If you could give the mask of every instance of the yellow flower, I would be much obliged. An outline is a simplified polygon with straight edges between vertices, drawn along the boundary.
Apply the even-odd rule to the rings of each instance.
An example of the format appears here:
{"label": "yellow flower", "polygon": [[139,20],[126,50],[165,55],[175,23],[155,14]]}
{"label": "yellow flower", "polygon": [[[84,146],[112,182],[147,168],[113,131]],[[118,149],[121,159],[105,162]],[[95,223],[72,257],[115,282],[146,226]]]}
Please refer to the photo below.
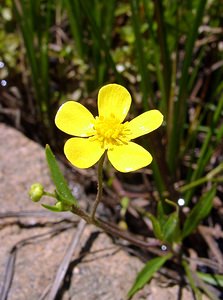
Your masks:
{"label": "yellow flower", "polygon": [[68,134],[76,136],[67,140],[64,147],[64,151],[67,158],[75,167],[82,168],[88,168],[95,164],[101,157],[106,150],[108,158],[112,165],[120,172],[128,172],[136,170],[146,166],[151,163],[152,157],[150,153],[142,147],[131,140],[148,133],[158,128],[163,123],[163,115],[157,110],[151,110],[143,113],[129,122],[123,122],[129,110],[131,103],[131,97],[129,93],[123,86],[116,84],[108,84],[101,88],[98,95],[98,108],[99,116],[95,117],[91,114],[89,110],[79,103],[74,101],[69,101],[62,105],[58,111],[55,118],[55,122],[58,128]]}

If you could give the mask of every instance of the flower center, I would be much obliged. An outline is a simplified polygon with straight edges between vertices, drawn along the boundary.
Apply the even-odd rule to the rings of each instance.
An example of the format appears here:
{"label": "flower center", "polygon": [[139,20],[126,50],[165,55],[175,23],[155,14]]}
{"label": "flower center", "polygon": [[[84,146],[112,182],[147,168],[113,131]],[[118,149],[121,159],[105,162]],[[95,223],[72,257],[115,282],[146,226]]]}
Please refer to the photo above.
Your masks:
{"label": "flower center", "polygon": [[90,138],[93,140],[98,140],[101,144],[102,148],[106,149],[110,149],[114,146],[118,146],[120,145],[127,144],[130,139],[128,136],[130,134],[130,130],[128,128],[128,121],[123,124],[122,124],[115,118],[116,117],[112,115],[108,118],[104,118],[103,116],[97,117],[95,119],[94,129],[95,131],[94,135]]}

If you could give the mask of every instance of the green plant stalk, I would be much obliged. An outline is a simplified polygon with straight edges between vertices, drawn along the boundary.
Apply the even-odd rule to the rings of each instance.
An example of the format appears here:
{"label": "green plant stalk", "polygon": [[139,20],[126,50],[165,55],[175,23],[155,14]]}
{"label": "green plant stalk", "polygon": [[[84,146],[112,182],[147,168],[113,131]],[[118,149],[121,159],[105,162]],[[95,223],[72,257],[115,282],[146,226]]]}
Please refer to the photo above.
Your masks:
{"label": "green plant stalk", "polygon": [[103,189],[103,165],[105,158],[105,152],[100,159],[98,163],[98,173],[97,177],[98,181],[98,189],[96,198],[92,208],[91,215],[92,220],[95,220],[95,216],[96,210],[100,202],[101,202]]}
{"label": "green plant stalk", "polygon": [[120,73],[117,72],[116,66],[107,43],[106,42],[104,38],[103,31],[102,33],[97,23],[93,14],[93,11],[88,1],[82,1],[80,0],[79,2],[81,7],[82,7],[84,13],[88,19],[91,26],[92,32],[92,33],[95,37],[97,41],[101,51],[103,54],[108,64],[111,68],[113,71],[116,78],[117,82],[122,83],[123,81],[123,79]]}
{"label": "green plant stalk", "polygon": [[198,300],[202,300],[201,292],[199,290],[196,286],[194,280],[192,273],[192,272],[189,267],[189,266],[185,260],[182,260],[182,264],[183,266],[187,277],[190,285],[193,291],[196,296],[196,299]]}
{"label": "green plant stalk", "polygon": [[77,51],[78,54],[81,59],[84,59],[85,55],[85,47],[83,41],[83,26],[81,18],[81,14],[82,15],[79,2],[75,0],[76,1],[69,0],[65,0],[65,4],[67,8],[67,12],[69,19],[71,31],[75,42],[75,44]]}
{"label": "green plant stalk", "polygon": [[154,163],[152,163],[152,166],[156,183],[157,183],[157,187],[160,193],[160,198],[163,203],[163,207],[165,208],[165,212],[170,214],[169,206],[164,200],[167,198],[171,199],[172,201],[176,201],[179,197],[179,195],[177,191],[176,191],[174,187],[173,178],[170,177],[170,175],[167,163],[165,159],[165,148],[162,144],[161,139],[162,141],[162,136],[159,131],[154,131],[156,132],[151,132],[149,137],[148,138],[148,145],[152,155],[154,158]]}
{"label": "green plant stalk", "polygon": [[161,198],[161,199],[165,199],[165,192],[167,191],[163,178],[159,169],[159,166],[156,161],[154,162],[152,162],[152,168],[153,174],[159,194]]}
{"label": "green plant stalk", "polygon": [[[154,57],[155,69],[156,71],[159,88],[161,92],[161,96],[162,95],[159,102],[159,108],[166,117],[167,114],[167,102],[168,102],[166,97],[165,88],[164,78],[163,74],[161,70],[160,57],[160,50],[158,45],[157,44],[155,34],[153,28],[153,21],[150,16],[149,6],[149,2],[145,0],[143,0],[145,10],[146,18],[147,21],[149,26],[149,30],[150,38],[153,44]],[[153,107],[153,103],[152,103],[151,107],[152,109]],[[151,102],[154,102],[152,99]]]}
{"label": "green plant stalk", "polygon": [[118,2],[115,0],[110,0],[105,4],[106,12],[106,17],[105,19],[101,13],[101,15],[102,21],[106,22],[103,24],[106,37],[108,47],[111,47],[112,37],[113,29],[113,25],[115,17],[116,2]]}
{"label": "green plant stalk", "polygon": [[49,38],[49,34],[51,19],[51,4],[52,4],[51,0],[47,2],[46,14],[45,23],[45,28],[44,32],[40,32],[41,36],[41,40],[39,41],[40,61],[39,60],[40,68],[41,80],[43,84],[40,83],[40,87],[42,86],[43,90],[42,93],[44,97],[42,100],[42,108],[46,116],[45,115],[46,120],[44,120],[45,122],[48,126],[46,126],[50,128],[50,103],[49,98],[50,100],[49,89],[49,61],[48,52]]}
{"label": "green plant stalk", "polygon": [[171,79],[171,66],[170,55],[168,46],[167,41],[167,36],[166,27],[164,21],[164,12],[163,5],[161,0],[154,0],[155,14],[155,15],[157,22],[158,28],[157,26],[158,39],[160,48],[162,67],[163,65],[163,79],[164,85],[165,97],[166,101],[168,101],[170,93]]}
{"label": "green plant stalk", "polygon": [[[17,0],[13,0],[14,4],[15,12],[17,20],[18,19],[22,34],[26,50],[27,56],[30,66],[32,72],[31,73],[33,81],[34,87],[36,93],[37,99],[41,99],[41,96],[40,91],[38,88],[38,83],[37,85],[38,79],[38,70],[36,61],[35,56],[35,52],[33,44],[33,31],[28,20],[28,18],[24,18],[22,14],[25,8],[24,9],[23,0],[21,3]],[[42,112],[40,102],[37,100],[38,112],[41,116]]]}
{"label": "green plant stalk", "polygon": [[[93,31],[90,32],[91,36],[92,42],[94,46],[92,49],[92,57],[93,63],[95,67],[95,77],[94,81],[96,82],[97,86],[102,86],[105,81],[105,76],[107,67],[107,63],[103,56],[100,45],[100,42],[95,34],[94,34]],[[92,5],[91,3],[92,15],[96,25],[99,29],[103,28],[104,30],[103,31],[103,35],[106,41],[106,45],[108,45],[108,40],[106,35],[105,32],[103,21],[102,14],[106,19],[106,14],[103,10],[104,5],[100,2],[97,2]]]}
{"label": "green plant stalk", "polygon": [[[111,0],[105,4],[102,2],[96,2],[96,4],[94,8],[94,13],[95,19],[99,28],[103,28],[103,32],[107,47],[110,48],[112,44],[112,37],[113,23],[115,15],[116,0]],[[100,46],[97,50],[96,60],[95,61],[95,65],[97,69],[97,74],[98,76],[97,83],[100,87],[106,80],[107,66],[103,57],[104,56],[99,54],[101,53],[100,48]],[[93,35],[92,39],[94,40],[97,45],[97,40],[95,40],[95,36]]]}
{"label": "green plant stalk", "polygon": [[137,57],[138,67],[139,73],[141,77],[140,84],[142,95],[143,108],[145,111],[148,110],[149,106],[148,98],[149,94],[152,96],[152,90],[150,81],[148,77],[147,61],[146,61],[144,53],[144,49],[143,40],[140,31],[140,25],[141,23],[139,19],[139,1],[135,0],[131,0],[132,21],[134,33],[135,35],[135,44]]}
{"label": "green plant stalk", "polygon": [[[201,278],[199,278],[197,274],[191,270],[186,260],[183,260],[182,263],[190,285],[194,292],[197,297],[198,300],[202,300],[202,296],[200,291],[198,288],[198,287],[203,290],[206,295],[212,300],[218,300],[218,299],[209,289],[206,285]],[[195,284],[196,281],[196,286]]]}
{"label": "green plant stalk", "polygon": [[206,176],[205,176],[194,181],[179,188],[179,191],[182,193],[186,192],[186,191],[191,189],[206,182],[211,181],[216,181],[216,178],[213,177],[223,171],[223,163],[222,163],[219,165],[208,173],[207,172]]}
{"label": "green plant stalk", "polygon": [[[219,100],[218,105],[214,113],[212,125],[208,130],[204,142],[202,146],[197,164],[197,168],[194,171],[191,176],[191,182],[195,181],[196,180],[200,177],[204,170],[213,153],[212,146],[210,149],[210,145],[211,139],[220,119],[223,108],[223,95],[222,95]],[[216,143],[218,143],[221,141],[223,134],[223,126],[218,130],[216,138]],[[194,190],[195,189],[190,189],[185,195],[185,199],[187,203],[191,198],[193,194]]]}
{"label": "green plant stalk", "polygon": [[44,191],[43,195],[46,196],[56,199],[57,199],[55,192],[54,194],[49,192]]}
{"label": "green plant stalk", "polygon": [[[207,116],[207,115],[209,111],[209,106],[205,105],[203,109],[202,105],[196,108],[196,115],[193,121],[189,126],[187,133],[186,142],[185,140],[184,146],[181,152],[180,153],[180,159],[184,157],[184,156],[187,152],[189,148],[191,149],[195,147],[195,146],[197,135],[199,131],[207,133],[210,131],[210,127],[206,127],[201,125]],[[221,101],[219,101],[216,109],[214,109],[214,118],[212,122],[215,124],[214,128],[212,131],[212,136],[217,134],[218,133],[218,129],[216,128],[219,116],[221,115],[217,111],[221,112],[222,107],[221,106]],[[200,65],[201,59],[204,55],[205,51],[203,49],[200,54],[198,60],[199,58],[199,62],[196,67],[191,76],[191,78],[189,83],[190,84],[192,89],[192,85],[194,84],[195,78],[198,72],[198,70],[197,70]],[[210,105],[214,100],[214,96],[213,94],[213,99],[210,99]],[[192,172],[188,173],[188,178],[191,178],[191,173]],[[220,91],[217,92],[220,93]]]}
{"label": "green plant stalk", "polygon": [[39,27],[39,17],[38,13],[40,13],[40,2],[31,1],[29,4],[27,1],[21,0],[20,2],[17,0],[13,0],[15,11],[16,16],[18,20],[22,35],[26,51],[28,64],[31,71],[31,76],[34,89],[36,103],[37,103],[37,117],[44,125],[47,129],[50,137],[54,134],[50,125],[50,108],[49,101],[50,97],[49,92],[49,81],[48,58],[48,53],[49,33],[50,21],[51,9],[52,1],[47,2],[45,21],[45,29],[44,33]]}
{"label": "green plant stalk", "polygon": [[205,8],[207,0],[199,0],[192,28],[188,37],[186,45],[185,56],[182,69],[182,73],[180,81],[180,85],[178,99],[175,104],[174,114],[174,118],[173,122],[174,122],[173,128],[168,146],[167,156],[171,173],[174,174],[179,157],[179,153],[180,145],[182,138],[184,127],[181,125],[185,123],[185,121],[187,108],[186,103],[188,92],[188,88],[187,84],[189,76],[189,69],[191,62],[193,58],[193,51],[195,42],[198,35],[198,29],[201,23]]}
{"label": "green plant stalk", "polygon": [[[142,37],[140,31],[140,25],[141,23],[138,16],[139,12],[139,4],[137,0],[131,0],[132,16],[132,21],[135,37],[135,41],[136,51],[138,60],[138,67],[141,77],[141,89],[143,96],[143,106],[144,110],[148,110],[148,104],[153,108],[154,105],[151,99],[148,103],[148,96],[152,98],[154,97],[152,88],[147,67],[147,63],[144,55]],[[166,191],[170,192],[168,197],[173,198],[173,190],[169,191],[169,186],[168,172],[166,168],[166,164],[163,162],[163,158],[166,156],[162,153],[162,147],[159,142],[160,136],[152,134],[153,136],[150,140],[150,146],[152,150],[155,162],[152,165],[153,172],[156,183],[162,200],[163,198],[164,200]],[[155,54],[157,65],[157,73],[160,68],[158,60],[159,59],[157,54]],[[164,87],[162,76],[159,76],[160,80],[160,85]],[[149,18],[150,17],[147,17],[149,24],[152,31],[152,25]],[[151,31],[151,35],[154,41],[155,46],[155,38],[153,32]],[[148,9],[147,3],[144,4],[147,11]],[[148,11],[147,12],[147,16],[148,16]],[[161,161],[161,156],[162,158],[162,162]]]}
{"label": "green plant stalk", "polygon": [[222,288],[223,286],[223,275],[217,274],[209,274],[200,272],[196,272],[197,276],[205,282]]}

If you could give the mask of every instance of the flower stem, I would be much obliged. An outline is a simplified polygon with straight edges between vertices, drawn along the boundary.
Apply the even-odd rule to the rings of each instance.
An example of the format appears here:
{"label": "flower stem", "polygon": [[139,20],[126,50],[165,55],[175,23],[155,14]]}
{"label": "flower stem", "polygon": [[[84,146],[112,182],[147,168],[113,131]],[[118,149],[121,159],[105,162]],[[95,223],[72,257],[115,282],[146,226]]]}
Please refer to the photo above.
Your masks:
{"label": "flower stem", "polygon": [[92,208],[91,217],[92,220],[95,220],[95,215],[97,207],[100,202],[102,197],[103,185],[103,165],[105,157],[105,152],[100,159],[98,165],[98,172],[97,176],[98,180],[98,189],[96,198]]}
{"label": "flower stem", "polygon": [[51,193],[44,191],[43,195],[54,198],[56,198],[56,195],[53,193]]}

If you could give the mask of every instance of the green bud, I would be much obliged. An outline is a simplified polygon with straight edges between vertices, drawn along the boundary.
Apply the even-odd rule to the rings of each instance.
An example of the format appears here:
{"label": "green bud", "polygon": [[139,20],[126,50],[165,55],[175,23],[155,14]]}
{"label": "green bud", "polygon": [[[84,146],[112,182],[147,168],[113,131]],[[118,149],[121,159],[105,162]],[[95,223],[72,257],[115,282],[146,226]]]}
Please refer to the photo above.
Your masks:
{"label": "green bud", "polygon": [[61,202],[57,202],[55,206],[58,210],[63,211],[63,206]]}
{"label": "green bud", "polygon": [[44,194],[44,187],[39,183],[35,183],[30,187],[29,194],[29,195],[32,201],[37,202],[41,199]]}
{"label": "green bud", "polygon": [[61,211],[66,211],[70,210],[70,206],[67,205],[59,201],[59,202],[56,203],[55,207],[59,209]]}

